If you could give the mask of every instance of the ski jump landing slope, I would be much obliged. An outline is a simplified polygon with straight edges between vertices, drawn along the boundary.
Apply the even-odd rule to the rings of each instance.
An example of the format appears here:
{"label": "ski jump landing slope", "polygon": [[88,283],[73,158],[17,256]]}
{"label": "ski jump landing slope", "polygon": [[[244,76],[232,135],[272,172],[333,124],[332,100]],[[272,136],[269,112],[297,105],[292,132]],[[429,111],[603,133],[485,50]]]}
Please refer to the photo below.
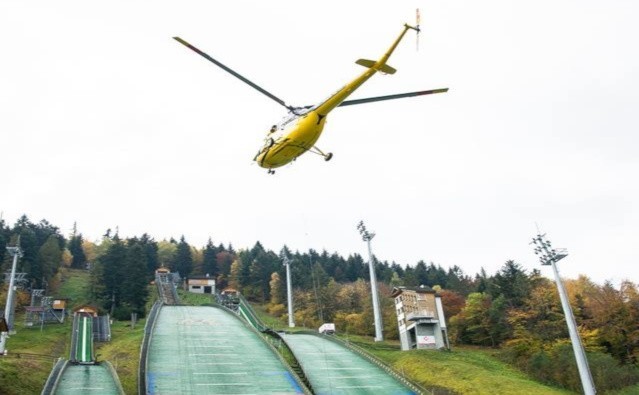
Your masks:
{"label": "ski jump landing slope", "polygon": [[302,389],[281,361],[258,334],[246,326],[239,318],[220,308],[199,306],[162,306],[152,334],[148,353],[147,376],[147,394],[303,394]]}
{"label": "ski jump landing slope", "polygon": [[381,368],[340,344],[318,336],[306,334],[279,334],[290,348],[302,367],[316,394],[321,395],[327,394],[340,395],[370,394],[401,395],[415,394],[414,392],[392,377]]}

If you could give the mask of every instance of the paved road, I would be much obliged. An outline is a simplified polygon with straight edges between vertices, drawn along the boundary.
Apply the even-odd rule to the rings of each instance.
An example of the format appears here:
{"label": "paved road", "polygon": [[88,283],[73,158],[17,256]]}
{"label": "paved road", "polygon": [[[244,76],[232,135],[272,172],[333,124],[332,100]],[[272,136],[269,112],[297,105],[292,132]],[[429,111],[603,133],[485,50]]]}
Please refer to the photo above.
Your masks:
{"label": "paved road", "polygon": [[239,319],[219,308],[198,306],[163,306],[158,316],[155,328],[150,342],[147,371],[147,393],[154,394],[296,394],[303,393],[299,386],[277,357],[256,333],[245,327]]}
{"label": "paved road", "polygon": [[329,394],[339,395],[370,394],[401,395],[413,394],[413,392],[376,365],[345,347],[326,339],[316,336],[305,334],[282,334],[282,336],[293,352],[300,363],[316,394],[320,395]]}

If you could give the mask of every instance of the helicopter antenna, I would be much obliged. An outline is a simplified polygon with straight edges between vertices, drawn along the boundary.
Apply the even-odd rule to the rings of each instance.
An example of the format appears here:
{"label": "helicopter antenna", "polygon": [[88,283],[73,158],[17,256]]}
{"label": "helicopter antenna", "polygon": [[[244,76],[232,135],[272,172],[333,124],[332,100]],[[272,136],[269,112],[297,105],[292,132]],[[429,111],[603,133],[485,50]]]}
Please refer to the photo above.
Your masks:
{"label": "helicopter antenna", "polygon": [[419,51],[419,44],[420,26],[421,18],[420,14],[420,10],[418,7],[416,10],[416,28],[415,30],[417,31],[416,40],[416,50]]}

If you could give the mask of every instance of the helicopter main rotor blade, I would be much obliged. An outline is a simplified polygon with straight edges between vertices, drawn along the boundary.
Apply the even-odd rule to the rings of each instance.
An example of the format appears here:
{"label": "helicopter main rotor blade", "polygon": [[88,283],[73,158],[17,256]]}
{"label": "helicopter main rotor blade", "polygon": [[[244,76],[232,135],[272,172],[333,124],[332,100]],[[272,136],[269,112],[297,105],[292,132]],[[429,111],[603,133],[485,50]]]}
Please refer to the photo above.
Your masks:
{"label": "helicopter main rotor blade", "polygon": [[345,106],[352,105],[361,104],[380,101],[397,99],[424,95],[440,93],[444,93],[448,91],[448,88],[444,88],[442,89],[438,89],[397,94],[381,96],[360,99],[350,100],[342,102],[339,106]]}
{"label": "helicopter main rotor blade", "polygon": [[229,73],[247,84],[283,106],[290,110],[293,108],[287,105],[284,101],[279,98],[241,75],[218,61],[213,58],[204,52],[195,47],[179,37],[172,37],[177,41],[200,55]]}

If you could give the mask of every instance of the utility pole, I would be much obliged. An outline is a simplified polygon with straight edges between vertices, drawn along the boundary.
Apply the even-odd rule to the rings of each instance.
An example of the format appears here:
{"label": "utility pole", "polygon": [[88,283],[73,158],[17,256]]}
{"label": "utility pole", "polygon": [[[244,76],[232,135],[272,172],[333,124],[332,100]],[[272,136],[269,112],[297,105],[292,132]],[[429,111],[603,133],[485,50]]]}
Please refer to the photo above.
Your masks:
{"label": "utility pole", "polygon": [[540,255],[541,264],[545,266],[552,266],[553,271],[569,332],[573,349],[575,356],[583,390],[585,395],[595,395],[596,391],[582,343],[578,332],[577,327],[567,294],[559,274],[556,263],[568,255],[566,249],[552,249],[550,241],[545,240],[545,234],[538,234],[530,244],[536,244],[535,254]]}
{"label": "utility pole", "polygon": [[0,335],[0,353],[6,353],[6,339],[8,338],[9,334],[14,332],[13,322],[14,310],[15,278],[18,258],[23,256],[20,246],[20,236],[19,236],[15,247],[7,247],[8,252],[13,256],[12,270],[11,271],[8,292],[4,315],[7,326],[8,332],[2,332]]}
{"label": "utility pole", "polygon": [[287,286],[287,294],[288,316],[288,324],[290,328],[295,327],[294,318],[293,308],[292,291],[292,285],[290,269],[290,260],[287,255],[283,252],[283,261],[286,268]]}
{"label": "utility pole", "polygon": [[363,240],[367,242],[369,255],[369,265],[371,288],[375,326],[375,341],[383,341],[383,329],[380,309],[377,288],[377,284],[374,263],[374,259],[371,247],[371,241],[376,234],[368,232],[362,220],[357,226]]}

